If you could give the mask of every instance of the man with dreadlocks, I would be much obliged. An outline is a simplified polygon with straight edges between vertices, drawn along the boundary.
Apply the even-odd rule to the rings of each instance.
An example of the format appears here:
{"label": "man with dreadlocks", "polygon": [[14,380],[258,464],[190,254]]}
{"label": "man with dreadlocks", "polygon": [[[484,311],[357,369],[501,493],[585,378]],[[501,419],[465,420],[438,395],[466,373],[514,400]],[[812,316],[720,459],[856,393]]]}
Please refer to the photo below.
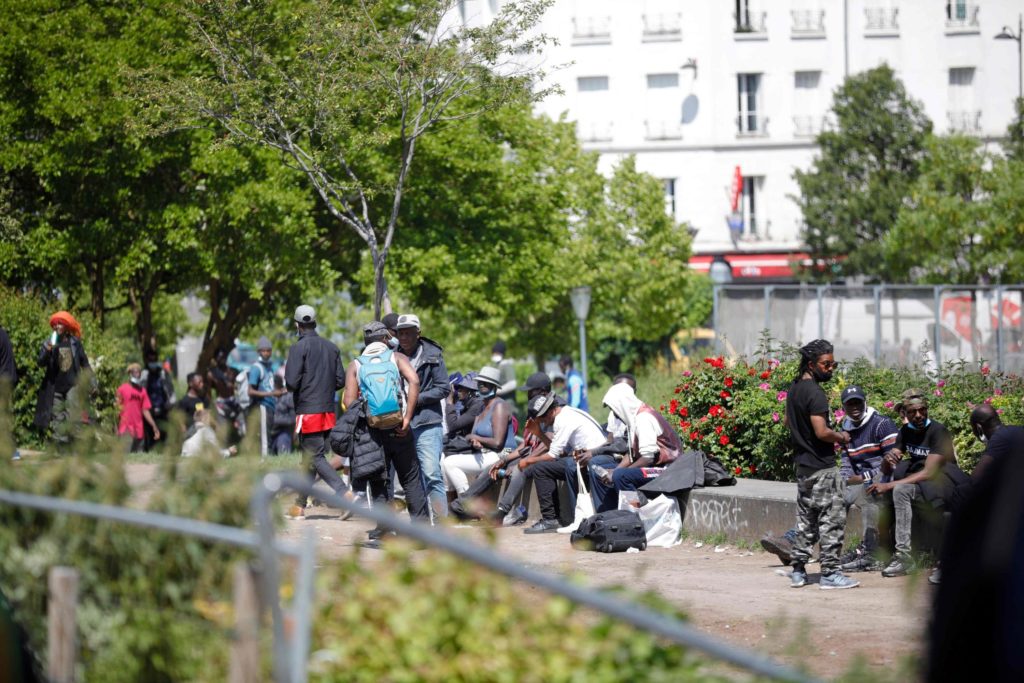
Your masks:
{"label": "man with dreadlocks", "polygon": [[831,380],[835,364],[832,343],[818,338],[800,349],[801,360],[798,373],[786,397],[786,424],[791,433],[798,486],[798,512],[797,537],[792,550],[793,570],[791,576],[791,587],[798,588],[807,584],[805,564],[810,560],[812,547],[816,541],[820,542],[821,577],[819,583],[820,589],[844,589],[858,586],[859,582],[843,575],[839,568],[846,518],[844,495],[845,483],[836,464],[835,444],[850,443],[849,433],[835,431],[830,427],[828,399],[820,384]]}

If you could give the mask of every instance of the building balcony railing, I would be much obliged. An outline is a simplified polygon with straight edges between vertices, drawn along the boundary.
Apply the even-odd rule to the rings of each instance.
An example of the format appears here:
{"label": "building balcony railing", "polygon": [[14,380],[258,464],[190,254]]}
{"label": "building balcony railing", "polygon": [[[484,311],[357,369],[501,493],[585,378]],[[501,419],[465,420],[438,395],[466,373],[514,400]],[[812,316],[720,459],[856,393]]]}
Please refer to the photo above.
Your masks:
{"label": "building balcony railing", "polygon": [[958,110],[947,112],[947,116],[950,132],[972,135],[981,133],[981,125],[980,121],[982,112],[977,110]]}
{"label": "building balcony railing", "polygon": [[749,113],[736,115],[735,121],[737,126],[737,137],[768,137],[768,129],[769,117]]}
{"label": "building balcony railing", "polygon": [[972,33],[980,31],[979,12],[981,8],[977,5],[971,5],[952,2],[947,3],[946,33],[961,33],[965,32]]}
{"label": "building balcony railing", "polygon": [[586,122],[577,122],[577,137],[582,142],[610,142],[613,138],[613,125],[611,121],[590,121]]}
{"label": "building balcony railing", "polygon": [[766,18],[766,12],[759,12],[747,11],[732,15],[735,21],[734,26],[734,33],[736,36],[751,35],[761,36],[767,33]]}
{"label": "building balcony railing", "polygon": [[585,16],[587,17],[573,17],[573,34],[572,41],[573,45],[611,44],[611,17],[603,17]]}
{"label": "building balcony railing", "polygon": [[865,32],[869,35],[898,35],[899,31],[898,16],[898,8],[886,7],[870,7],[865,9]]}
{"label": "building balcony railing", "polygon": [[660,13],[656,14],[643,14],[643,30],[642,41],[647,42],[661,42],[678,41],[682,39],[681,22],[681,13]]}
{"label": "building balcony railing", "polygon": [[791,14],[793,22],[791,31],[794,37],[816,37],[825,35],[824,10],[792,10]]}
{"label": "building balcony railing", "polygon": [[682,139],[682,128],[679,122],[663,120],[648,120],[644,122],[645,128],[645,140],[678,140]]}
{"label": "building balcony railing", "polygon": [[794,137],[801,138],[812,138],[821,133],[825,125],[825,116],[798,115],[793,117],[794,127]]}

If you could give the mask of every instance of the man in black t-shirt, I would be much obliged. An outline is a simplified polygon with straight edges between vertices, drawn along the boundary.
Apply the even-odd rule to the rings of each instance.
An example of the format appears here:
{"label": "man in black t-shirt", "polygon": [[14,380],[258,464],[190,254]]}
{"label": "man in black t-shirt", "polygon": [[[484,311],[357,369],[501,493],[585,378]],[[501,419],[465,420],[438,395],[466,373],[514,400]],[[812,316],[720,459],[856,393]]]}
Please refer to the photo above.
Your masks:
{"label": "man in black t-shirt", "polygon": [[1024,457],[1024,427],[1003,424],[996,410],[989,404],[985,403],[975,407],[970,416],[970,422],[973,432],[982,442],[986,444],[986,448],[972,474],[974,480],[978,480],[982,474],[994,461],[1008,457]]}
{"label": "man in black t-shirt", "polygon": [[[903,407],[908,422],[899,430],[894,448],[883,458],[882,473],[891,475],[892,481],[876,483],[868,487],[868,493],[892,493],[892,501],[895,514],[895,554],[890,562],[882,571],[882,576],[891,577],[906,575],[912,567],[911,548],[911,530],[914,502],[929,499],[922,484],[941,487],[940,475],[945,467],[956,467],[952,436],[945,426],[928,418],[928,401],[922,392],[909,391],[904,393]],[[938,502],[932,497],[931,503]]]}
{"label": "man in black t-shirt", "polygon": [[850,443],[849,433],[835,431],[830,427],[828,399],[819,385],[830,380],[835,366],[832,343],[820,339],[811,342],[800,349],[801,361],[798,373],[787,395],[785,422],[791,433],[798,486],[798,507],[797,536],[791,555],[793,566],[791,586],[797,588],[807,584],[805,564],[809,561],[814,543],[820,541],[821,589],[840,589],[857,587],[859,582],[843,575],[839,568],[846,521],[846,508],[844,498],[845,482],[836,463],[835,444]]}

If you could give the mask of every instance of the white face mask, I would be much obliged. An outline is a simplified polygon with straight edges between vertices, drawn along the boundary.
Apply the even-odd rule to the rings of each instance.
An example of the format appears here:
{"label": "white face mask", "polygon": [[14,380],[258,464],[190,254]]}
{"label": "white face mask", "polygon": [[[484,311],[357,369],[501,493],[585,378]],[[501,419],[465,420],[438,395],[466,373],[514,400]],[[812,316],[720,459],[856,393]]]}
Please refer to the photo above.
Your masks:
{"label": "white face mask", "polygon": [[390,337],[387,342],[388,346],[392,349],[398,349],[399,345],[399,340],[395,337]]}
{"label": "white face mask", "polygon": [[492,362],[496,363],[500,362],[503,358],[504,357],[500,354],[494,353],[496,354],[492,354],[491,359]]}

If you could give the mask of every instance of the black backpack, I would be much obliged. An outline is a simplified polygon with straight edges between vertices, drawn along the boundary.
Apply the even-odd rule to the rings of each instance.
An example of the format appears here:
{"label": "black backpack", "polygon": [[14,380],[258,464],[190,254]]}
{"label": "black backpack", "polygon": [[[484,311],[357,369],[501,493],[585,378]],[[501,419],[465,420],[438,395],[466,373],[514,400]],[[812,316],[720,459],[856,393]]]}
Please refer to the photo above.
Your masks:
{"label": "black backpack", "polygon": [[642,521],[636,512],[624,510],[614,510],[596,514],[584,520],[570,536],[571,545],[576,549],[597,551],[609,553],[614,552],[623,552],[630,548],[637,548],[642,551],[648,546]]}

